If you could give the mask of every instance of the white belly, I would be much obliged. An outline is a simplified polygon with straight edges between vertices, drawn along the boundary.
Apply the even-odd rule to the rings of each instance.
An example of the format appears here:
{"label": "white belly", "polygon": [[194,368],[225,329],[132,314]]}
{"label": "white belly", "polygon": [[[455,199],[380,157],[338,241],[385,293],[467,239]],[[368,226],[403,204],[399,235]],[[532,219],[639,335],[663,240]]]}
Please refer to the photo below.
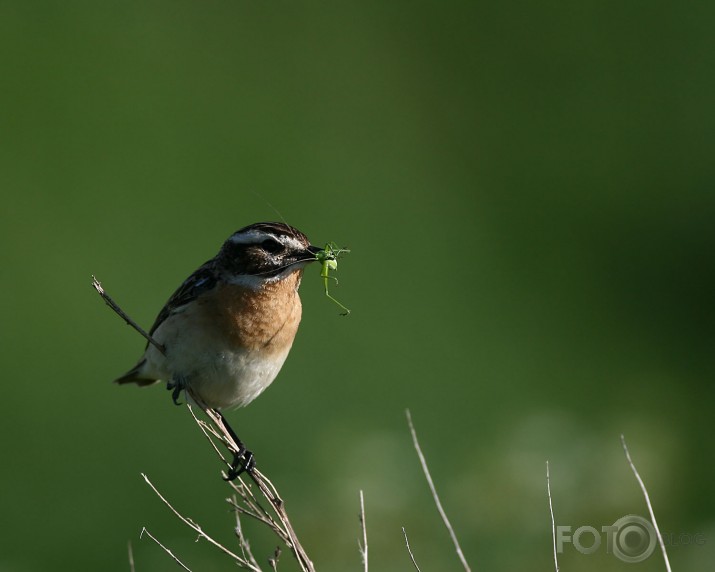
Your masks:
{"label": "white belly", "polygon": [[283,352],[275,352],[268,353],[257,350],[249,351],[221,344],[215,337],[184,329],[174,329],[175,335],[168,338],[160,325],[155,334],[155,338],[167,348],[167,356],[162,355],[151,345],[144,356],[147,358],[146,369],[154,373],[157,378],[171,382],[187,388],[211,408],[221,409],[245,406],[252,401],[268,387],[278,374],[289,353],[290,346]]}
{"label": "white belly", "polygon": [[[275,356],[265,357],[256,352],[234,351],[225,351],[218,355],[207,356],[202,360],[193,360],[193,366],[200,365],[200,369],[195,369],[191,374],[184,376],[184,384],[209,407],[221,409],[245,406],[261,394],[275,379],[287,357],[287,353],[279,358]],[[182,372],[188,370],[181,368],[181,359],[176,364]]]}

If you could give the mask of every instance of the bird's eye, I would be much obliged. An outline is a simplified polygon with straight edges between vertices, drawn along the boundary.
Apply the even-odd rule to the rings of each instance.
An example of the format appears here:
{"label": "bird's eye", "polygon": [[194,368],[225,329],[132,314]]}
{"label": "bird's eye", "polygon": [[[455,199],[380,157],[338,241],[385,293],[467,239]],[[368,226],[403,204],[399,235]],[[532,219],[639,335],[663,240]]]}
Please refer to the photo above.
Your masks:
{"label": "bird's eye", "polygon": [[267,239],[261,242],[261,247],[267,252],[272,254],[276,254],[283,251],[285,247],[281,243],[274,239]]}

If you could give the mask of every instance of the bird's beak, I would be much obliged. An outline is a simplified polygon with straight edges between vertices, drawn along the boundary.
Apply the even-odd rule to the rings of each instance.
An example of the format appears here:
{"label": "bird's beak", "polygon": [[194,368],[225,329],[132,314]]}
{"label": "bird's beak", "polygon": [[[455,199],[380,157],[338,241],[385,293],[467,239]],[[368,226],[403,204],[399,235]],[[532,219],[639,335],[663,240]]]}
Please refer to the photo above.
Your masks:
{"label": "bird's beak", "polygon": [[324,249],[313,245],[309,245],[304,252],[305,254],[305,261],[310,262],[316,261],[318,260],[316,255]]}

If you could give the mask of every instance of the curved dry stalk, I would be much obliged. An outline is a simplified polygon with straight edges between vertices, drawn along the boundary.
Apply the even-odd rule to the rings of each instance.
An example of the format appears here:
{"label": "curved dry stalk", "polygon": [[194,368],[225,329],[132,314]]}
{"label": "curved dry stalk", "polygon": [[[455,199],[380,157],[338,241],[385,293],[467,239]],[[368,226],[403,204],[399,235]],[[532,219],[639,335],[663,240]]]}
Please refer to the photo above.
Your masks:
{"label": "curved dry stalk", "polygon": [[627,461],[637,480],[645,499],[646,503],[663,557],[667,571],[671,572],[671,569],[665,545],[655,517],[649,495],[643,481],[638,472],[632,460],[623,435],[621,435],[621,441]]}
{"label": "curved dry stalk", "polygon": [[457,554],[466,572],[472,572],[463,553],[453,528],[442,506],[428,468],[426,460],[419,444],[414,426],[412,422],[410,411],[407,408],[406,415],[413,442],[415,448],[438,511],[447,529],[452,540]]}
{"label": "curved dry stalk", "polygon": [[549,463],[547,460],[546,465],[547,496],[548,497],[552,529],[553,552],[555,567],[555,572],[559,572],[559,567],[558,562],[557,551],[556,528],[551,495],[550,482]]}
{"label": "curved dry stalk", "polygon": [[402,527],[402,530],[407,550],[413,565],[417,572],[421,572],[421,571],[416,561],[410,546],[408,538],[406,531],[404,527]]}

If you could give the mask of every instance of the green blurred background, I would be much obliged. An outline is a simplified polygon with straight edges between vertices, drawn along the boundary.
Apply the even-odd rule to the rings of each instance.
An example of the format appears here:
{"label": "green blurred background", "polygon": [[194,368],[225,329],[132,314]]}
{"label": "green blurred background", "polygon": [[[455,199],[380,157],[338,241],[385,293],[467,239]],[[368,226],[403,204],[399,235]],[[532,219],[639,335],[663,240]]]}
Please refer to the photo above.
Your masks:
{"label": "green blurred background", "polygon": [[[335,295],[354,311],[347,319],[324,296],[316,268],[303,281],[304,320],[291,355],[277,381],[257,402],[228,416],[286,498],[298,532],[320,571],[359,570],[358,490],[364,489],[372,570],[411,570],[400,528],[405,525],[422,570],[460,570],[414,455],[403,412],[409,406],[442,499],[474,570],[552,570],[545,462],[550,460],[557,525],[606,527],[625,514],[647,514],[619,444],[623,432],[653,500],[662,531],[704,536],[705,544],[671,547],[671,562],[678,571],[713,569],[715,562],[713,291],[715,287],[715,4],[703,2],[199,2],[0,2],[0,152],[3,381],[0,570],[127,570],[127,541],[132,540],[137,570],[175,570],[174,563],[139,532],[144,525],[196,571],[234,568],[171,516],[139,477],[144,471],[178,509],[230,544],[232,520],[214,456],[188,416],[160,386],[141,391],[108,383],[137,360],[144,342],[104,306],[89,285],[93,273],[134,318],[148,327],[173,289],[242,225],[283,216],[319,244],[332,239],[354,251],[341,265]],[[641,564],[626,564],[601,550],[587,557],[567,545],[560,562],[567,570],[663,570],[658,554]],[[250,528],[260,558],[269,556],[274,541]]]}

